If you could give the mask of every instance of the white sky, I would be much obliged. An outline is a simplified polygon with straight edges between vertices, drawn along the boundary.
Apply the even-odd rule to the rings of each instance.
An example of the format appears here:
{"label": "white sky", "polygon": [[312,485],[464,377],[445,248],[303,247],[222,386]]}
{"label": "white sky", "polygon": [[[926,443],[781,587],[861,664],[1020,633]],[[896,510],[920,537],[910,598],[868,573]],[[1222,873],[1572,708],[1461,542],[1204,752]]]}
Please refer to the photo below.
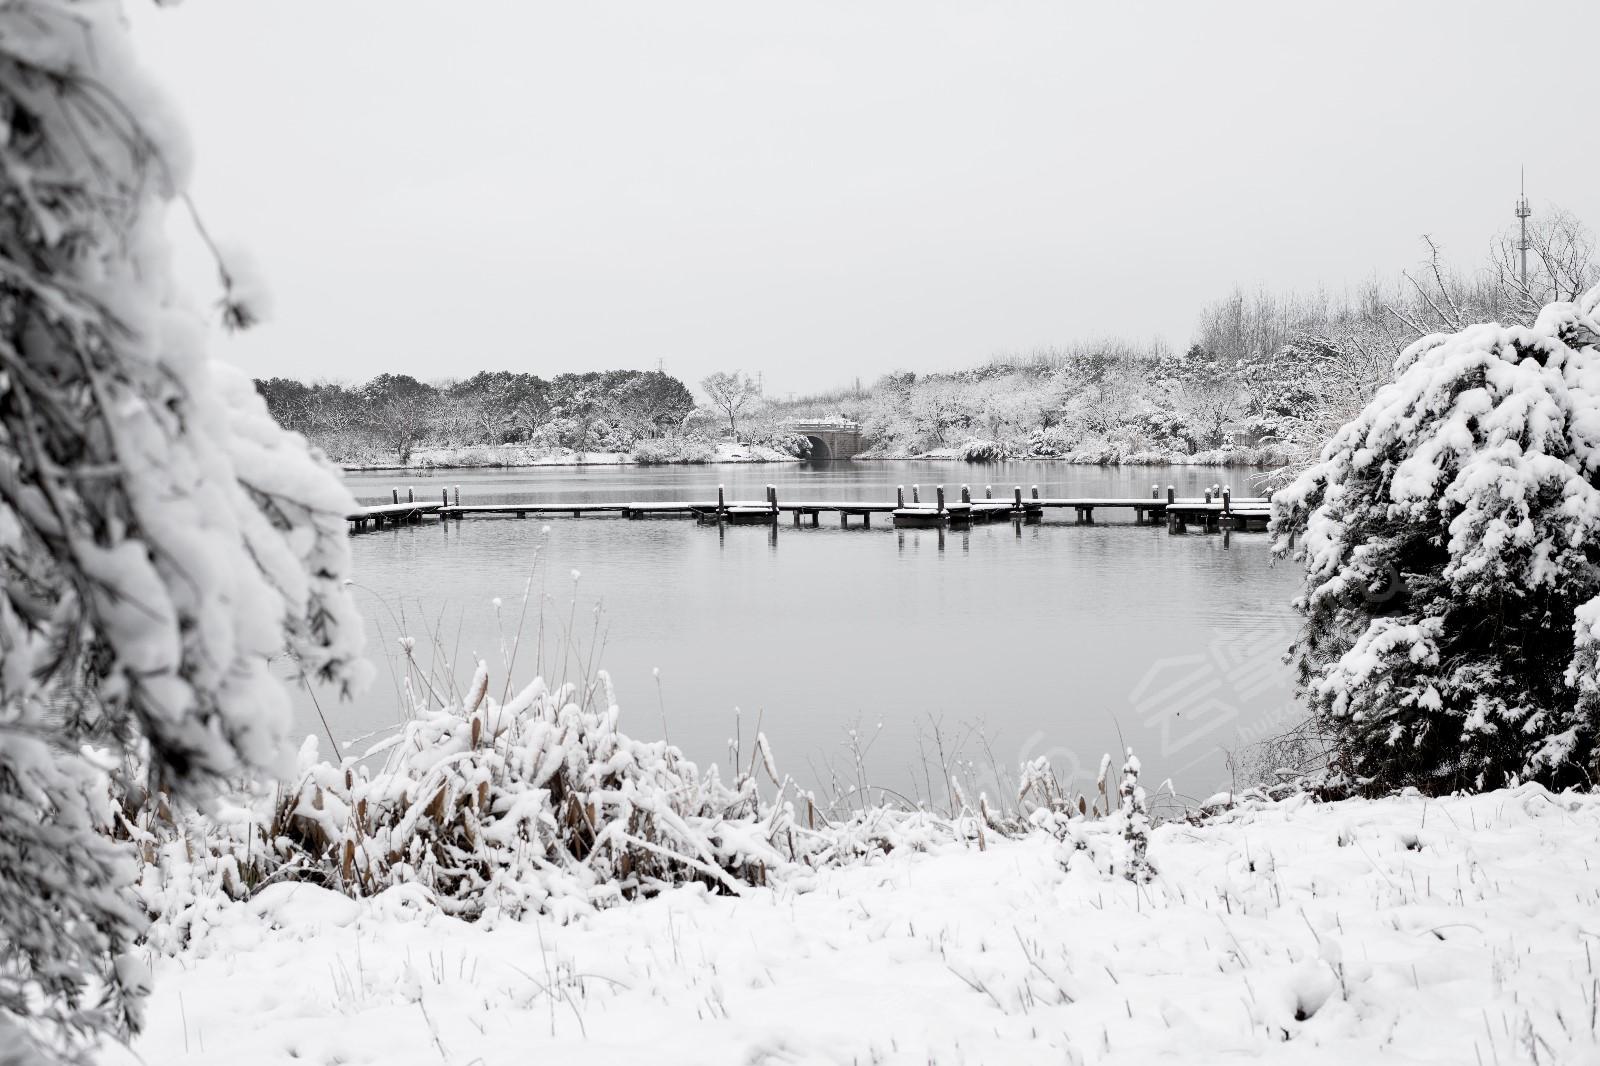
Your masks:
{"label": "white sky", "polygon": [[274,291],[274,322],[220,350],[254,374],[361,379],[388,370],[430,379],[502,368],[540,373],[663,365],[692,383],[714,368],[763,372],[769,394],[829,387],[897,368],[947,370],[1006,352],[1112,334],[1186,344],[1201,307],[1233,287],[1338,288],[1415,264],[1427,232],[1456,260],[1476,264],[1511,216],[1519,165],[1526,164],[1533,206],[1558,202],[1600,228],[1600,141],[1595,128],[1600,2],[1171,3],[895,2],[720,3],[355,0],[196,0],[164,10],[133,2],[144,55],[165,78],[191,121],[199,160],[192,192],[211,229],[252,247]]}

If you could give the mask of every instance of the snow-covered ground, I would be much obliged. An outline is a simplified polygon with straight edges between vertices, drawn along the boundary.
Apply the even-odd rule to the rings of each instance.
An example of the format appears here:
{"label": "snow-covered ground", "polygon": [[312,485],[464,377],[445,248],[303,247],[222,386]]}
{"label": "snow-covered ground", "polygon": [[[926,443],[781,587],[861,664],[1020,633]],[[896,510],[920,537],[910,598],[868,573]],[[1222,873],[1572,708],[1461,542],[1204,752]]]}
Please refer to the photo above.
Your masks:
{"label": "snow-covered ground", "polygon": [[1314,804],[1299,799],[1228,814],[1204,828],[1169,823],[1152,834],[1152,883],[1102,876],[1085,852],[1065,852],[1047,835],[906,853],[729,898],[687,888],[561,926],[552,920],[467,924],[437,913],[412,886],[359,903],[309,885],[277,885],[230,909],[227,919],[182,957],[155,961],[156,988],[136,1053],[147,1063],[570,1063],[725,1064],[1289,1062],[1600,1063],[1596,1032],[1600,906],[1600,797],[1548,793],[1533,785],[1473,797]]}
{"label": "snow-covered ground", "polygon": [[[445,469],[512,468],[555,466],[606,466],[635,465],[639,462],[630,452],[608,451],[579,451],[569,448],[545,449],[516,445],[455,447],[419,448],[413,452],[409,465],[404,467],[382,462],[374,463],[346,462],[341,464],[346,471],[372,471],[429,468]],[[706,463],[795,463],[802,460],[769,446],[720,441],[709,444],[711,456]]]}

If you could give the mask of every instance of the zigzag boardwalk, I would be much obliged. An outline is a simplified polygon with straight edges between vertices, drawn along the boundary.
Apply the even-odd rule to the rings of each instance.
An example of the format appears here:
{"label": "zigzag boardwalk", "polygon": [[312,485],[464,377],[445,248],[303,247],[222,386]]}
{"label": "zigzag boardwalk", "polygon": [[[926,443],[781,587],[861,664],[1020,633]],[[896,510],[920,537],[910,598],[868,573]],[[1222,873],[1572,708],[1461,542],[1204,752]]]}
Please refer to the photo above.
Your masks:
{"label": "zigzag boardwalk", "polygon": [[959,501],[946,501],[944,486],[935,486],[933,500],[924,504],[920,486],[912,485],[909,504],[904,486],[899,488],[894,502],[875,503],[858,501],[780,501],[775,486],[768,485],[764,501],[730,502],[719,485],[715,501],[647,501],[631,503],[541,503],[536,501],[461,505],[459,485],[453,502],[445,489],[439,503],[418,503],[412,489],[403,503],[396,488],[391,504],[364,508],[347,516],[353,533],[389,525],[419,523],[424,515],[437,514],[441,521],[483,516],[609,516],[626,518],[685,517],[713,523],[777,525],[786,513],[795,525],[819,526],[823,512],[838,514],[841,526],[848,527],[853,518],[869,529],[875,516],[888,516],[896,528],[957,528],[994,521],[1040,522],[1048,509],[1074,510],[1077,525],[1095,524],[1095,511],[1132,511],[1135,526],[1166,524],[1169,534],[1187,533],[1192,524],[1202,532],[1265,530],[1270,516],[1269,501],[1263,498],[1233,498],[1229,487],[1215,486],[1200,499],[1178,499],[1170,485],[1164,494],[1154,485],[1149,498],[1043,497],[1036,485],[1025,498],[1021,486],[1014,487],[1010,499],[994,499],[992,486],[986,486],[983,499],[974,499],[969,486],[961,486]]}

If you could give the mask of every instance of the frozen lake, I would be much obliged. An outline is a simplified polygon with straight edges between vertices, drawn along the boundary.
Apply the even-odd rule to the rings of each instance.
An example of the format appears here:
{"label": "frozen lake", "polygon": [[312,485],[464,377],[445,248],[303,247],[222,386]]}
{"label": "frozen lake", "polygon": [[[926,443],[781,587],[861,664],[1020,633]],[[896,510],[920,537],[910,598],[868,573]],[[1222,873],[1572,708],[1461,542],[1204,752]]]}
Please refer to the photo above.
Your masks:
{"label": "frozen lake", "polygon": [[[351,704],[322,704],[341,742],[390,727],[399,718],[398,637],[413,636],[419,660],[466,683],[474,655],[487,659],[498,695],[530,575],[533,591],[513,679],[518,688],[542,665],[555,678],[573,673],[578,654],[557,651],[557,634],[576,630],[581,657],[605,665],[615,682],[624,730],[647,739],[666,734],[698,762],[727,761],[727,740],[740,732],[747,759],[758,719],[782,771],[820,789],[830,775],[905,792],[939,790],[937,738],[995,795],[994,766],[1012,781],[1020,760],[1046,754],[1060,773],[1093,775],[1101,753],[1117,749],[1119,735],[1142,756],[1150,786],[1171,776],[1180,792],[1202,797],[1227,781],[1225,750],[1280,731],[1295,719],[1290,670],[1280,659],[1294,632],[1298,567],[1272,562],[1264,534],[1173,536],[1113,512],[1091,527],[1053,510],[1039,525],[993,524],[957,531],[840,528],[837,516],[823,515],[821,528],[700,525],[689,519],[469,518],[365,533],[352,538],[357,582],[379,676],[371,691]],[[462,503],[711,500],[722,482],[730,500],[758,500],[769,482],[788,500],[892,500],[896,484],[944,485],[954,499],[963,483],[1007,497],[1013,485],[1040,485],[1043,495],[1147,496],[1152,484],[1175,485],[1181,497],[1231,479],[1236,495],[1253,495],[1246,471],[1187,467],[1085,467],[1051,463],[844,463],[836,464],[577,468],[353,474],[346,479],[362,503],[387,502],[395,485],[427,501],[460,484]],[[860,775],[848,747],[854,729],[867,751]],[[308,701],[301,701],[304,728],[322,732]]]}

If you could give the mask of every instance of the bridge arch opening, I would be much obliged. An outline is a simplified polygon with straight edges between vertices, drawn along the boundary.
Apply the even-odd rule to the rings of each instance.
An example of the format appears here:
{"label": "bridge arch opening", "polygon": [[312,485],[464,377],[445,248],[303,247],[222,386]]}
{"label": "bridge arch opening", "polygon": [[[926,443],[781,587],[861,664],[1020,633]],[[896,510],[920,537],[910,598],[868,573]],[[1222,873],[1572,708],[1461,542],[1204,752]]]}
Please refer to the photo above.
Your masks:
{"label": "bridge arch opening", "polygon": [[826,461],[833,459],[833,454],[828,444],[822,437],[812,434],[807,434],[806,439],[810,442],[811,448],[808,458],[814,461]]}

